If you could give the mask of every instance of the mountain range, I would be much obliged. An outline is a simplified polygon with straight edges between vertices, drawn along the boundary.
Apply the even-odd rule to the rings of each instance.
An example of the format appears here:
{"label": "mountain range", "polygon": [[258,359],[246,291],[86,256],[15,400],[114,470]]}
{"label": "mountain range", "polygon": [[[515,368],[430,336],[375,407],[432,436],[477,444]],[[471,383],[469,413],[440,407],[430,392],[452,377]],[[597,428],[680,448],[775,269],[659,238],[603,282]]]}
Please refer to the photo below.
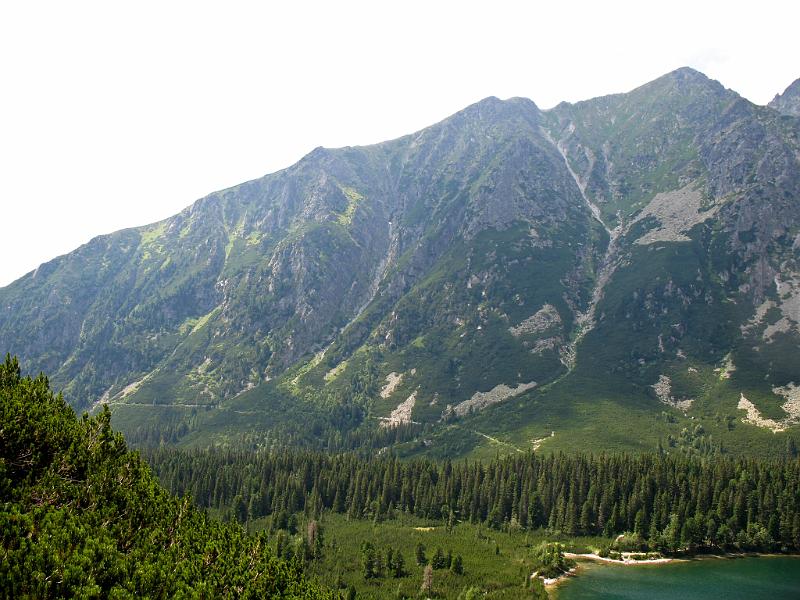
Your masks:
{"label": "mountain range", "polygon": [[333,448],[394,446],[399,453],[449,457],[514,452],[533,447],[556,451],[675,448],[687,452],[775,454],[800,427],[800,79],[766,106],[757,106],[693,69],[681,68],[632,91],[542,110],[529,100],[487,98],[416,134],[370,146],[315,150],[288,169],[209,195],[164,221],[99,237],[0,289],[0,349],[18,356],[25,370],[52,374],[51,383],[79,410],[110,404],[115,422],[135,444],[305,444]]}

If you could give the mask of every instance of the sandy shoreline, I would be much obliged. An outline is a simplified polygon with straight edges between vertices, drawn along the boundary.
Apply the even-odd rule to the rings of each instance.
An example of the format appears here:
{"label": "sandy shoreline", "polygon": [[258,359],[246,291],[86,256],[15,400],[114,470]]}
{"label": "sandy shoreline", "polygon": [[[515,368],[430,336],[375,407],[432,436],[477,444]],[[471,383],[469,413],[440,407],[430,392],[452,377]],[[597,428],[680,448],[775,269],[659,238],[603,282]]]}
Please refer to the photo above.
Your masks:
{"label": "sandy shoreline", "polygon": [[[663,557],[659,558],[635,560],[627,556],[623,555],[623,559],[614,559],[606,557],[602,557],[595,553],[588,553],[580,554],[576,553],[564,552],[564,558],[580,561],[583,560],[593,561],[610,564],[615,564],[628,566],[631,565],[654,564],[663,564],[671,562],[685,560]],[[549,589],[560,584],[567,579],[578,574],[580,564],[577,565],[561,575],[554,578],[546,578],[542,580],[545,587]]]}
{"label": "sandy shoreline", "polygon": [[567,558],[577,560],[590,560],[612,564],[625,565],[658,564],[663,564],[686,559],[679,559],[667,557],[644,559],[634,559],[624,553],[622,559],[614,559],[607,557],[602,557],[595,553],[587,553],[581,554],[565,552],[564,555]]}
{"label": "sandy shoreline", "polygon": [[543,585],[548,589],[558,585],[559,584],[572,576],[577,574],[578,566],[576,566],[559,576],[554,578],[546,578],[542,579]]}

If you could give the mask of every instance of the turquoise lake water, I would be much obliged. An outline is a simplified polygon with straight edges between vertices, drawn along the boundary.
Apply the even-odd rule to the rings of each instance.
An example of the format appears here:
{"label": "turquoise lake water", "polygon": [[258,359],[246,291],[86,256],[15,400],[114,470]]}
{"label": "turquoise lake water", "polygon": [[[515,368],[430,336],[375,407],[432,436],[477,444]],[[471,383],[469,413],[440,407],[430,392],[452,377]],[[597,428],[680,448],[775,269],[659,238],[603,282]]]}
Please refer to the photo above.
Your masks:
{"label": "turquoise lake water", "polygon": [[719,598],[725,600],[800,600],[800,557],[748,557],[744,558],[715,558],[658,565],[621,566],[581,562],[578,575],[561,584],[551,595],[559,600],[609,600],[613,599],[636,600],[687,600]]}

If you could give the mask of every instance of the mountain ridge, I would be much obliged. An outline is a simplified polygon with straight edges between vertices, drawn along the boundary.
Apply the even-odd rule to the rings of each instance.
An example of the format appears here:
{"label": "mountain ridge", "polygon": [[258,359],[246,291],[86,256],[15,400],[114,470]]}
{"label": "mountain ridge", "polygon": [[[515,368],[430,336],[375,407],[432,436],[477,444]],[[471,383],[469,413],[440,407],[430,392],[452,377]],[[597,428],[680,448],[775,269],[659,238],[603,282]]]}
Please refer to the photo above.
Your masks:
{"label": "mountain ridge", "polygon": [[775,96],[768,106],[775,109],[785,115],[797,117],[800,116],[800,78],[788,86],[784,92]]}
{"label": "mountain ridge", "polygon": [[[535,415],[577,409],[591,412],[590,398],[601,389],[612,414],[634,413],[651,433],[635,444],[653,444],[672,427],[649,424],[649,414],[665,410],[686,419],[716,412],[743,423],[735,435],[769,444],[738,403],[738,390],[763,418],[788,419],[779,391],[800,381],[784,352],[797,350],[800,288],[796,251],[799,229],[798,120],[752,104],[695,70],[684,67],[628,92],[540,110],[531,100],[486,98],[425,129],[380,144],[334,149],[316,148],[291,167],[204,197],[165,221],[100,237],[0,290],[0,339],[33,370],[48,371],[74,404],[111,403],[120,422],[134,432],[163,418],[193,432],[184,439],[196,443],[249,431],[282,431],[294,440],[296,409],[331,428],[330,414],[352,404],[359,432],[406,403],[401,424],[424,423],[435,432],[435,452],[483,445],[474,430],[514,440],[543,433],[548,418],[562,429],[581,419]],[[711,374],[728,360],[744,365],[726,382]],[[384,398],[382,381],[393,372],[400,383]],[[581,399],[577,404],[561,396],[570,388]],[[255,415],[250,423],[236,422],[239,413]],[[467,401],[483,410],[457,408]]]}

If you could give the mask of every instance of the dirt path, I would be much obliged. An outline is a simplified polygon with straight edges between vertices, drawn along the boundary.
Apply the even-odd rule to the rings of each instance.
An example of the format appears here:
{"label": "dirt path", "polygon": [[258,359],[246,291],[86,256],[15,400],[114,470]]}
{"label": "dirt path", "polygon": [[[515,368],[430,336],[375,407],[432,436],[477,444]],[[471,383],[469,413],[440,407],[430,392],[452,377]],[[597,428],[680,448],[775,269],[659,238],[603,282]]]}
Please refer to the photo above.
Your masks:
{"label": "dirt path", "polygon": [[469,430],[478,435],[484,437],[484,438],[500,445],[506,446],[514,450],[519,453],[524,453],[524,451],[510,443],[502,441],[498,439],[483,433],[476,430]]}
{"label": "dirt path", "polygon": [[532,447],[534,451],[537,451],[544,442],[551,438],[555,436],[555,431],[552,431],[550,435],[540,438],[532,440]]}

